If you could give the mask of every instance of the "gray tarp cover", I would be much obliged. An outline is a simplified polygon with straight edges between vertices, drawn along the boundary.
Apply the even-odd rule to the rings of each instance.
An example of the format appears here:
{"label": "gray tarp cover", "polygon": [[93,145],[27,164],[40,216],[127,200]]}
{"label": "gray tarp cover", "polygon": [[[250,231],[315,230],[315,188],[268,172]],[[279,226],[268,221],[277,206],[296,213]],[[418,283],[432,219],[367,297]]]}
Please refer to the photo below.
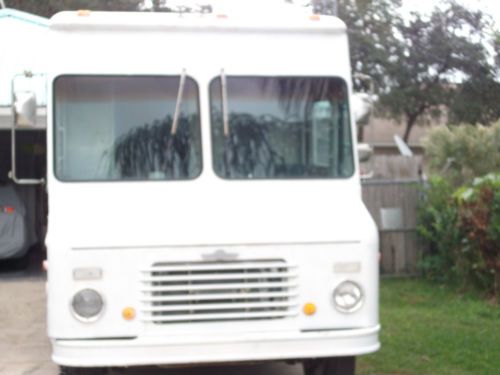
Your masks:
{"label": "gray tarp cover", "polygon": [[0,259],[24,256],[31,244],[27,227],[26,208],[13,186],[0,184],[0,207],[10,206],[14,208],[14,212],[10,213],[0,212]]}

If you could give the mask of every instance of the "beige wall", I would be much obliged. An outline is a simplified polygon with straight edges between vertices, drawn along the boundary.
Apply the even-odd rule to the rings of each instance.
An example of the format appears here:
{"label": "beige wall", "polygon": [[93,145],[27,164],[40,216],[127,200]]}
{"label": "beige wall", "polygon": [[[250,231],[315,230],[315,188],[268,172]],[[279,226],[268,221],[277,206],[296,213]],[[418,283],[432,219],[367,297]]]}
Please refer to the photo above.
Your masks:
{"label": "beige wall", "polygon": [[[397,134],[402,138],[405,131],[405,125],[396,121],[387,119],[374,117],[368,125],[364,126],[364,135],[363,142],[376,145],[394,144],[393,135]],[[432,127],[439,126],[446,123],[445,117],[441,119],[435,120],[425,119],[423,124],[418,124],[413,127],[410,134],[409,145],[412,146],[420,146],[423,139],[428,132]]]}

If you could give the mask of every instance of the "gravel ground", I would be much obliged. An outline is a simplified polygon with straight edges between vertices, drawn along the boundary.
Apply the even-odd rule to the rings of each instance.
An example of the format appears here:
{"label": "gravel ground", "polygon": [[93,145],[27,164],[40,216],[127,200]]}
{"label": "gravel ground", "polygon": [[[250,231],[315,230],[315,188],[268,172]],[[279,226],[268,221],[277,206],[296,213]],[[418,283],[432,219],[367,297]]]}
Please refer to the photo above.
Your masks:
{"label": "gravel ground", "polygon": [[[2,315],[0,322],[0,375],[58,375],[58,367],[50,360],[51,346],[46,334],[45,275],[38,267],[40,263],[38,259],[32,257],[29,268],[25,271],[19,272],[11,272],[11,265],[0,261],[0,303]],[[132,369],[111,371],[109,375],[157,375],[161,374],[176,375],[252,375],[256,374],[263,375],[302,375],[302,371],[299,365],[292,366],[278,363],[276,364],[196,368],[184,369]]]}

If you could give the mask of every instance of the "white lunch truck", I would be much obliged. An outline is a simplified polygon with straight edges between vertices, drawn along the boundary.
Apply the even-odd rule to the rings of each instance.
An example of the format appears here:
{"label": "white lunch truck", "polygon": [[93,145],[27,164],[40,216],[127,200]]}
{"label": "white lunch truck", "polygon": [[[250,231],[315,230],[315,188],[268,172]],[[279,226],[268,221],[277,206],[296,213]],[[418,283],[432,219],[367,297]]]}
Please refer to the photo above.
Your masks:
{"label": "white lunch truck", "polygon": [[[167,366],[266,361],[301,361],[306,375],[354,374],[355,356],[378,351],[378,237],[376,227],[362,201],[353,112],[349,104],[352,91],[346,27],[337,17],[293,13],[288,15],[260,15],[145,13],[108,13],[81,11],[59,13],[50,20],[50,47],[47,146],[47,187],[49,196],[48,253],[48,333],[53,346],[53,359],[65,374],[94,374],[104,368],[151,365]],[[16,107],[28,112],[29,105]]]}

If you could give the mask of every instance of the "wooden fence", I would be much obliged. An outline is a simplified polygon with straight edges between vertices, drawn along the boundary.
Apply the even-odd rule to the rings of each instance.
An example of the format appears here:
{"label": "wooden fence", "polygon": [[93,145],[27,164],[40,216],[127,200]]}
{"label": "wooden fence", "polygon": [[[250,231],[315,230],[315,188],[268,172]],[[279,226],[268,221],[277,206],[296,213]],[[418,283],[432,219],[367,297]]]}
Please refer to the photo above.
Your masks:
{"label": "wooden fence", "polygon": [[363,199],[379,229],[381,258],[381,274],[404,275],[412,275],[417,273],[417,267],[421,251],[416,233],[417,217],[417,207],[419,199],[421,182],[417,180],[363,180]]}

